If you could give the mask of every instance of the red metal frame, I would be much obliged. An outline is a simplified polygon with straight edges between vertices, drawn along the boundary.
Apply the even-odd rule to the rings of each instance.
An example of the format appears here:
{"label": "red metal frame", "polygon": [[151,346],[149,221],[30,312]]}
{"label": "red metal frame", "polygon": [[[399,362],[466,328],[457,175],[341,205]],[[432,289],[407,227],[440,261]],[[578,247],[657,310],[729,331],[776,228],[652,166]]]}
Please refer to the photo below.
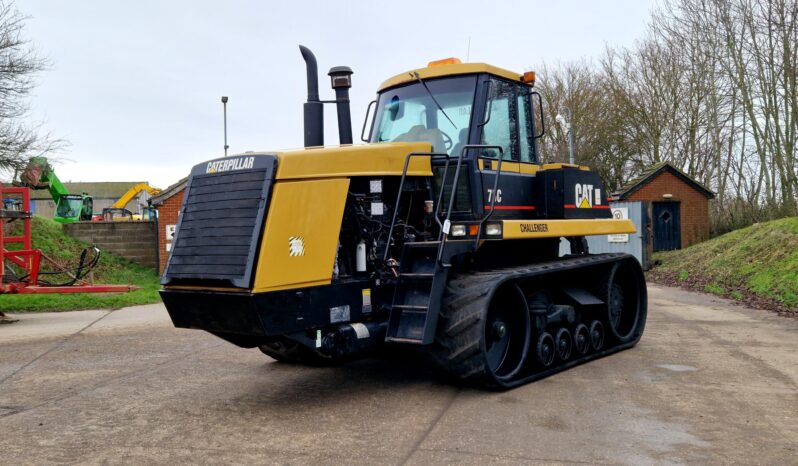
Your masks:
{"label": "red metal frame", "polygon": [[[0,182],[0,203],[8,195],[20,196],[22,203],[22,211],[8,211],[0,206],[0,294],[8,293],[25,294],[65,293],[108,292],[127,292],[133,290],[134,286],[126,285],[92,285],[84,284],[68,286],[39,286],[38,279],[41,257],[41,251],[37,249],[32,249],[31,234],[30,188],[22,187],[4,187]],[[6,260],[24,269],[28,275],[26,280],[7,283],[3,282]],[[16,236],[5,236],[5,228],[8,219],[20,220],[24,223],[22,235]],[[21,250],[9,250],[6,246],[11,244],[21,244]]]}

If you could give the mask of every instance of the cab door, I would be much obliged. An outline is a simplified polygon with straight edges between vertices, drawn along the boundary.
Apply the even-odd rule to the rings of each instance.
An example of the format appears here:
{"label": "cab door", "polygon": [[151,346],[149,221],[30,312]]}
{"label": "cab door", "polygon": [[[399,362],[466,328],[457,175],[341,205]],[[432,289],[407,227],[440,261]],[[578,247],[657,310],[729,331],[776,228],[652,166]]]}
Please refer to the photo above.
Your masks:
{"label": "cab door", "polygon": [[[482,186],[482,201],[481,210],[486,214],[493,209],[492,217],[515,218],[534,218],[535,203],[534,198],[534,176],[540,167],[536,164],[532,100],[528,97],[530,89],[527,85],[491,78],[485,83],[488,87],[485,109],[484,123],[479,134],[479,144],[498,146],[502,149],[480,149],[477,162]],[[497,180],[497,171],[501,157],[501,172]]]}

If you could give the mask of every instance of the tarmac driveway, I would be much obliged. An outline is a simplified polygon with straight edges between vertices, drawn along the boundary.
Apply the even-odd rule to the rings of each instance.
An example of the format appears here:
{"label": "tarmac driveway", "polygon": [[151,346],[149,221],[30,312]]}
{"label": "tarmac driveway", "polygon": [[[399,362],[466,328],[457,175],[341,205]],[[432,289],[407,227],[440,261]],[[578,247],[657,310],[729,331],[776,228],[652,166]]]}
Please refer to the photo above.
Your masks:
{"label": "tarmac driveway", "polygon": [[97,311],[19,315],[19,323],[0,326],[0,463],[134,463],[429,464],[626,463],[729,463],[795,464],[798,457],[798,321],[739,307],[717,298],[650,285],[649,322],[641,343],[635,348],[507,392],[488,392],[447,386],[416,368],[412,360],[370,359],[337,368],[308,368],[276,363],[256,350],[242,350],[200,331],[173,329],[162,305],[142,306],[113,312]]}

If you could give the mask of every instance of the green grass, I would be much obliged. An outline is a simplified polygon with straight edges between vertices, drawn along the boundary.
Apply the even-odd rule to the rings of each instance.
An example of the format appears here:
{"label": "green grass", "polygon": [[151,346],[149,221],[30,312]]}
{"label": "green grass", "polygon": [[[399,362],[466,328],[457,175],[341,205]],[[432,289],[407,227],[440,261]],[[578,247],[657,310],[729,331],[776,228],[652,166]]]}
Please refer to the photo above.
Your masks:
{"label": "green grass", "polygon": [[[90,309],[115,309],[127,306],[159,302],[159,277],[154,271],[117,256],[103,252],[99,262],[93,271],[94,284],[134,284],[141,289],[126,293],[91,293],[30,295],[14,294],[0,295],[0,312],[31,312],[64,311]],[[41,249],[44,255],[65,266],[69,270],[74,270],[81,252],[88,245],[63,233],[61,225],[50,219],[35,216],[32,220],[32,240],[34,249]],[[55,281],[65,280],[65,276],[43,277]],[[47,269],[47,265],[43,264],[42,269]]]}
{"label": "green grass", "polygon": [[681,282],[693,288],[740,300],[747,297],[774,302],[792,309],[798,308],[798,217],[789,217],[744,228],[682,250],[655,254],[655,262],[661,262],[649,273],[653,279],[674,283]]}

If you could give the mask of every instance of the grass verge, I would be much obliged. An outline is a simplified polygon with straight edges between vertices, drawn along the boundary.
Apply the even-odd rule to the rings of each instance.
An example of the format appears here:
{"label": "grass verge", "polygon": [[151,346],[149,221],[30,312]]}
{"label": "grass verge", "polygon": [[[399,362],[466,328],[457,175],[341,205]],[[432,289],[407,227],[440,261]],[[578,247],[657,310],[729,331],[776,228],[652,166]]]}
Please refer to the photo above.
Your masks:
{"label": "grass verge", "polygon": [[[125,259],[103,251],[100,261],[93,271],[93,283],[120,284],[134,284],[141,289],[126,293],[90,293],[30,295],[12,294],[0,295],[0,311],[13,313],[65,311],[91,309],[115,309],[133,305],[148,304],[158,302],[159,277],[154,271]],[[81,252],[88,245],[65,234],[59,224],[50,219],[35,216],[32,220],[32,236],[33,248],[42,250],[43,254],[52,259],[69,270],[74,270]],[[53,281],[64,280],[65,276],[44,277]],[[42,270],[52,270],[52,268],[43,263]]]}
{"label": "grass verge", "polygon": [[772,309],[784,315],[798,316],[798,217],[791,217],[746,227],[681,250],[655,254],[654,260],[657,265],[647,274],[652,281],[673,285],[677,285],[734,299],[761,308]]}

